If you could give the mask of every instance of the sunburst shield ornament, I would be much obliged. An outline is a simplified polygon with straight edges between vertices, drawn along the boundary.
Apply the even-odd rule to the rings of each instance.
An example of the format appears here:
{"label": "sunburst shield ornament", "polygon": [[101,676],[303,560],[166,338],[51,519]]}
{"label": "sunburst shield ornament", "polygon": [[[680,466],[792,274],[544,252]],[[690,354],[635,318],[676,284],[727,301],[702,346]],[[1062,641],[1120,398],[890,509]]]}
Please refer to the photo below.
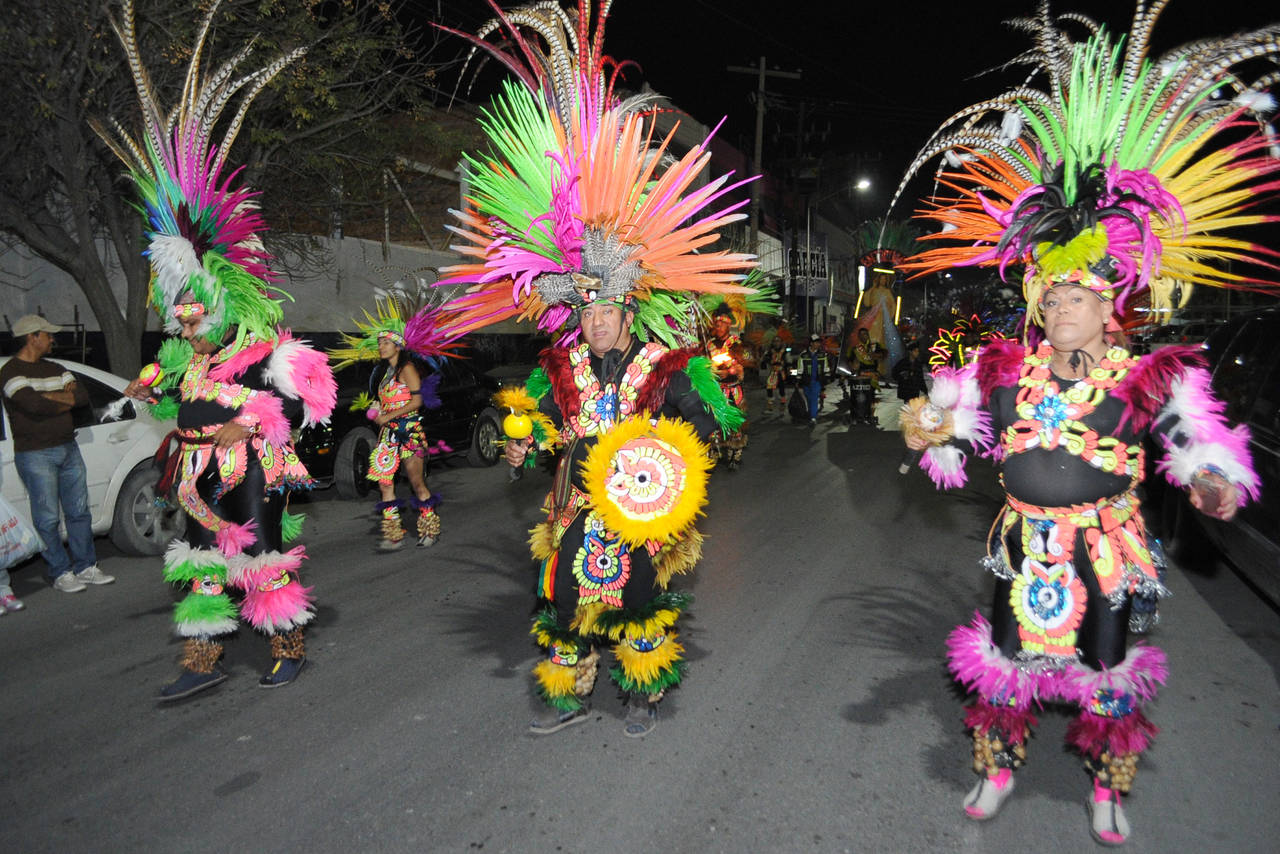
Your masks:
{"label": "sunburst shield ornament", "polygon": [[707,445],[700,441],[689,423],[661,418],[653,422],[641,415],[624,420],[600,437],[582,464],[584,482],[596,510],[608,529],[615,532],[628,547],[637,548],[651,542],[662,544],[672,541],[693,524],[706,502],[708,473],[711,462]]}

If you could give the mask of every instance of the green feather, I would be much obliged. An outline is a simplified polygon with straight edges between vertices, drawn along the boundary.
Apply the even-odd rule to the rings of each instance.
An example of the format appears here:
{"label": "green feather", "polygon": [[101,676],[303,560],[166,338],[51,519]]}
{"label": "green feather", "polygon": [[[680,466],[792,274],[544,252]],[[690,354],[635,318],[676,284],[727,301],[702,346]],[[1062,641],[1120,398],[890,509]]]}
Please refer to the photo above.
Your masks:
{"label": "green feather", "polygon": [[158,399],[157,404],[148,404],[149,411],[152,417],[157,420],[164,421],[176,418],[180,405],[179,401],[172,397],[166,396]]}
{"label": "green feather", "polygon": [[353,401],[349,408],[350,412],[366,411],[372,407],[375,402],[371,395],[367,392],[361,392]]}
{"label": "green feather", "polygon": [[667,591],[659,594],[645,604],[632,608],[607,609],[597,617],[596,624],[602,632],[607,634],[615,630],[619,630],[632,623],[642,623],[655,617],[658,612],[664,610],[686,611],[693,600],[693,596],[687,593],[672,591]]}
{"label": "green feather", "polygon": [[183,338],[172,337],[167,339],[161,344],[157,356],[157,362],[164,373],[162,380],[155,386],[154,390],[161,390],[175,386],[179,383],[194,355],[192,345]]}
{"label": "green feather", "polygon": [[226,619],[236,619],[238,615],[236,606],[226,594],[208,595],[191,593],[174,606],[174,622],[183,623],[193,622],[198,623],[220,621]]}
{"label": "green feather", "polygon": [[739,430],[745,419],[744,414],[727,400],[712,369],[710,359],[704,356],[698,356],[691,359],[685,369],[693,388],[703,402],[708,408],[725,435]]}
{"label": "green feather", "polygon": [[676,660],[671,668],[660,672],[651,682],[641,683],[628,678],[620,665],[616,665],[610,669],[610,675],[614,681],[621,689],[630,693],[651,695],[658,694],[668,689],[679,685],[685,672],[687,665],[684,660]]}
{"label": "green feather", "polygon": [[281,534],[283,542],[288,543],[294,541],[301,535],[303,524],[306,518],[306,514],[292,514],[286,510],[282,512],[281,521]]}
{"label": "green feather", "polygon": [[538,367],[533,370],[525,384],[526,391],[534,399],[539,401],[551,390],[551,384],[548,376],[542,368]]}

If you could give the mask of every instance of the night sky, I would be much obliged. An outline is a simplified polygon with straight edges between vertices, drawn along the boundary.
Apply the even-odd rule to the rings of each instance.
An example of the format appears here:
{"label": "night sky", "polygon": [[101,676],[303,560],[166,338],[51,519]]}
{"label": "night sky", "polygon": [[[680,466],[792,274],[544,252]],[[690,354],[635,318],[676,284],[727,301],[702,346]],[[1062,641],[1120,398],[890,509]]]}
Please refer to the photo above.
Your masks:
{"label": "night sky", "polygon": [[[764,55],[770,68],[803,72],[803,80],[770,79],[765,138],[766,165],[793,154],[803,114],[807,151],[830,157],[855,152],[874,156],[880,187],[895,183],[910,159],[941,121],[959,109],[1021,81],[1017,69],[974,78],[1027,48],[1028,37],[1001,24],[1004,19],[1035,14],[1035,0],[947,4],[914,0],[875,3],[804,0],[765,3],[758,0],[615,0],[606,30],[606,50],[613,58],[635,60],[644,70],[626,81],[634,88],[644,81],[708,126],[728,117],[720,136],[750,154],[753,136],[755,75],[729,73],[727,66],[755,66]],[[1155,54],[1192,39],[1253,28],[1280,20],[1280,10],[1273,3],[1241,0],[1172,0],[1158,21],[1152,38]],[[1108,25],[1112,31],[1128,32],[1134,5],[1126,0],[1062,0],[1051,5],[1053,12],[1080,12]],[[444,14],[470,29],[490,15],[484,0],[447,0]]]}

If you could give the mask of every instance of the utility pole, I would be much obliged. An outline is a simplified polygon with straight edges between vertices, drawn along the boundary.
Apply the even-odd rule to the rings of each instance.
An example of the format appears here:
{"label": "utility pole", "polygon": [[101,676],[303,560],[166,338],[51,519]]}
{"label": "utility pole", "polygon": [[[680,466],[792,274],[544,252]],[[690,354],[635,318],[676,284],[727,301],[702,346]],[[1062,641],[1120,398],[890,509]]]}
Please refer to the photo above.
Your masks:
{"label": "utility pole", "polygon": [[[763,129],[765,110],[766,78],[771,77],[801,80],[802,74],[797,72],[772,71],[767,69],[765,56],[761,56],[757,67],[727,66],[729,72],[751,74],[757,76],[756,106],[756,119],[753,158],[753,170],[756,174],[763,175],[764,171],[762,163]],[[750,246],[753,253],[759,254],[759,232],[761,187],[762,181],[758,179],[751,184],[750,217]]]}

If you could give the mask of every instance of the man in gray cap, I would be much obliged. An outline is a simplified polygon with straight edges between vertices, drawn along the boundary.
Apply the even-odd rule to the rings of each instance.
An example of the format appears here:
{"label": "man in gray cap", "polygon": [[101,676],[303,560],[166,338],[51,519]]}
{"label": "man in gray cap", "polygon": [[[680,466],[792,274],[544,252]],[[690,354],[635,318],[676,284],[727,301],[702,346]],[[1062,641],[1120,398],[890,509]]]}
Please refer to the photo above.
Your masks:
{"label": "man in gray cap", "polygon": [[[0,389],[13,433],[16,467],[29,495],[32,520],[43,542],[48,577],[54,588],[65,593],[82,592],[87,584],[109,584],[115,579],[97,568],[86,482],[86,469],[75,439],[72,409],[89,404],[87,393],[64,367],[44,358],[52,348],[57,327],[38,315],[26,315],[14,323],[12,332],[21,349],[0,368]],[[59,505],[65,518],[70,554],[64,549],[59,531]]]}

